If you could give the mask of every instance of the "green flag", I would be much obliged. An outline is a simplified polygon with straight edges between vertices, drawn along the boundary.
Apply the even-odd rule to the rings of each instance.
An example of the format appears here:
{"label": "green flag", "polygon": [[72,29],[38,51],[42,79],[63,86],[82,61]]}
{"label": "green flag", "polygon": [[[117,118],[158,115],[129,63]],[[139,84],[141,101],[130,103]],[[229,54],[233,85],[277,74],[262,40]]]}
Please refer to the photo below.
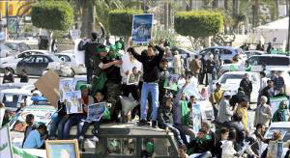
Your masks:
{"label": "green flag", "polygon": [[179,101],[180,109],[181,107],[182,122],[183,125],[188,125],[189,123],[189,117],[188,102],[186,101]]}
{"label": "green flag", "polygon": [[25,151],[24,150],[13,145],[12,148],[14,157],[15,156],[17,156],[23,158],[39,158],[37,156],[33,155],[30,154]]}

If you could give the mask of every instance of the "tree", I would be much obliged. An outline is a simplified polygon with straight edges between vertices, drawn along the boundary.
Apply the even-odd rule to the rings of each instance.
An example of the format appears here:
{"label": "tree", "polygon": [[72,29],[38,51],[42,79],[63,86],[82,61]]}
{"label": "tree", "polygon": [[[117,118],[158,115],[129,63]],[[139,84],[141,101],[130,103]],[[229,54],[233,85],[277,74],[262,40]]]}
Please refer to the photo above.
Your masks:
{"label": "tree", "polygon": [[190,12],[180,12],[176,13],[175,20],[174,28],[177,33],[184,36],[189,36],[189,39],[191,42],[193,49],[196,49],[202,45],[206,45],[204,39],[210,36],[213,36],[222,31],[223,25],[223,17],[221,13],[220,12],[206,11],[192,11]]}
{"label": "tree", "polygon": [[142,10],[135,10],[131,9],[133,10],[113,10],[109,12],[109,30],[112,35],[119,36],[123,36],[128,37],[131,33],[131,29],[132,25],[133,15],[138,14],[142,14]]}
{"label": "tree", "polygon": [[62,30],[64,31],[69,29],[73,23],[73,9],[69,3],[61,1],[43,1],[32,5],[31,15],[31,19],[34,26],[41,28],[42,28],[49,30]]}
{"label": "tree", "polygon": [[221,31],[223,27],[223,17],[221,13],[220,12],[206,11],[192,11],[190,12],[178,12],[175,17],[175,23],[174,28],[175,26],[175,31],[181,35],[186,36],[191,36],[195,38],[202,38],[214,35]]}

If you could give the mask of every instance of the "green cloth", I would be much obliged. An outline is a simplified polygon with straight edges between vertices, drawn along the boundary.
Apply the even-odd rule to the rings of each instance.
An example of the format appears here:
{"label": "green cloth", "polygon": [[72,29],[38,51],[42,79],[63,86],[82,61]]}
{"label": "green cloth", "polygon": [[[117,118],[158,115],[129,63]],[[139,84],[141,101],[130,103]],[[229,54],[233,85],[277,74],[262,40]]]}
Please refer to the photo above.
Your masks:
{"label": "green cloth", "polygon": [[110,50],[110,47],[109,47],[102,45],[98,47],[96,51],[96,53],[107,52],[111,51]]}
{"label": "green cloth", "polygon": [[154,148],[154,143],[150,142],[147,142],[145,148],[147,153],[152,154],[153,154],[154,150],[155,146]]}
{"label": "green cloth", "polygon": [[97,78],[94,79],[93,84],[93,88],[95,94],[97,91],[102,91],[105,87],[105,86],[107,79],[106,73],[104,71],[100,72],[100,73]]}
{"label": "green cloth", "polygon": [[37,156],[30,154],[25,151],[24,150],[13,145],[12,144],[12,149],[14,157],[17,156],[17,157],[26,158],[39,158]]}
{"label": "green cloth", "polygon": [[237,71],[238,69],[237,65],[231,64],[230,69],[230,71]]}
{"label": "green cloth", "polygon": [[107,119],[110,120],[111,119],[110,114],[110,112],[108,108],[106,106],[105,108],[104,115],[102,117],[103,119]]}
{"label": "green cloth", "polygon": [[88,84],[82,84],[82,86],[81,84],[79,88],[82,92],[82,90],[89,89],[90,87],[90,85]]}
{"label": "green cloth", "polygon": [[246,67],[245,71],[246,71],[250,72],[252,67],[251,66],[247,66],[249,67]]}
{"label": "green cloth", "polygon": [[188,102],[186,101],[179,101],[179,105],[181,109],[182,120],[182,124],[185,125],[189,125],[189,115]]}

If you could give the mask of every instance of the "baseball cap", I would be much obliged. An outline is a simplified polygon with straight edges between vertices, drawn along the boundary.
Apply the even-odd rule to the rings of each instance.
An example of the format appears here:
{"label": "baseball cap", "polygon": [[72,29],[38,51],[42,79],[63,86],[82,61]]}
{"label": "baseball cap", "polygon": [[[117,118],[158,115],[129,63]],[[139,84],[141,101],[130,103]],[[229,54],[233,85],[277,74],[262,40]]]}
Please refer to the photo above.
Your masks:
{"label": "baseball cap", "polygon": [[230,96],[232,95],[228,92],[224,92],[224,95],[222,96]]}

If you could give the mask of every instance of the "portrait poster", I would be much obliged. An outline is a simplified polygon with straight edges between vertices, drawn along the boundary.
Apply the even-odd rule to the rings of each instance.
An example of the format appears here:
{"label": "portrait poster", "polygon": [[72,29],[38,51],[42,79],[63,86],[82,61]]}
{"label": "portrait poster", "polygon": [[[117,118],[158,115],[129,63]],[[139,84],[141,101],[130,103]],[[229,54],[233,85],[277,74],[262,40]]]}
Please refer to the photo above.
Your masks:
{"label": "portrait poster", "polygon": [[194,104],[192,107],[192,115],[193,129],[194,133],[198,133],[201,128],[201,124],[202,118],[201,108],[199,104]]}
{"label": "portrait poster", "polygon": [[131,34],[133,43],[138,44],[147,44],[151,41],[152,37],[153,19],[153,14],[143,14],[141,15],[134,15],[133,17],[132,26],[132,30]]}
{"label": "portrait poster", "polygon": [[177,91],[178,87],[178,82],[180,78],[180,76],[176,74],[173,74],[169,75],[169,77],[165,79],[164,86],[165,89],[174,90],[172,91]]}
{"label": "portrait poster", "polygon": [[0,130],[0,158],[13,158],[12,148],[10,134],[9,127],[10,126],[7,125],[3,126]]}
{"label": "portrait poster", "polygon": [[136,72],[138,73],[134,72],[132,73],[130,73],[127,80],[127,85],[137,85],[139,82],[141,76],[141,72]]}
{"label": "portrait poster", "polygon": [[64,95],[68,92],[76,90],[75,89],[74,80],[72,79],[61,79],[59,83],[59,90],[60,98],[60,102],[64,102],[66,96]]}
{"label": "portrait poster", "polygon": [[67,114],[77,113],[81,113],[83,112],[82,108],[81,97],[81,91],[69,91],[71,92],[66,92],[65,95],[66,103],[65,101],[66,106],[66,110]]}
{"label": "portrait poster", "polygon": [[89,105],[88,110],[87,117],[87,121],[100,121],[103,115],[104,115],[105,109],[107,103],[105,102],[99,102],[101,103],[97,103]]}
{"label": "portrait poster", "polygon": [[58,158],[56,157],[65,158],[80,158],[79,148],[78,146],[78,142],[75,138],[74,140],[48,140],[45,142],[46,148],[46,152],[47,158]]}

